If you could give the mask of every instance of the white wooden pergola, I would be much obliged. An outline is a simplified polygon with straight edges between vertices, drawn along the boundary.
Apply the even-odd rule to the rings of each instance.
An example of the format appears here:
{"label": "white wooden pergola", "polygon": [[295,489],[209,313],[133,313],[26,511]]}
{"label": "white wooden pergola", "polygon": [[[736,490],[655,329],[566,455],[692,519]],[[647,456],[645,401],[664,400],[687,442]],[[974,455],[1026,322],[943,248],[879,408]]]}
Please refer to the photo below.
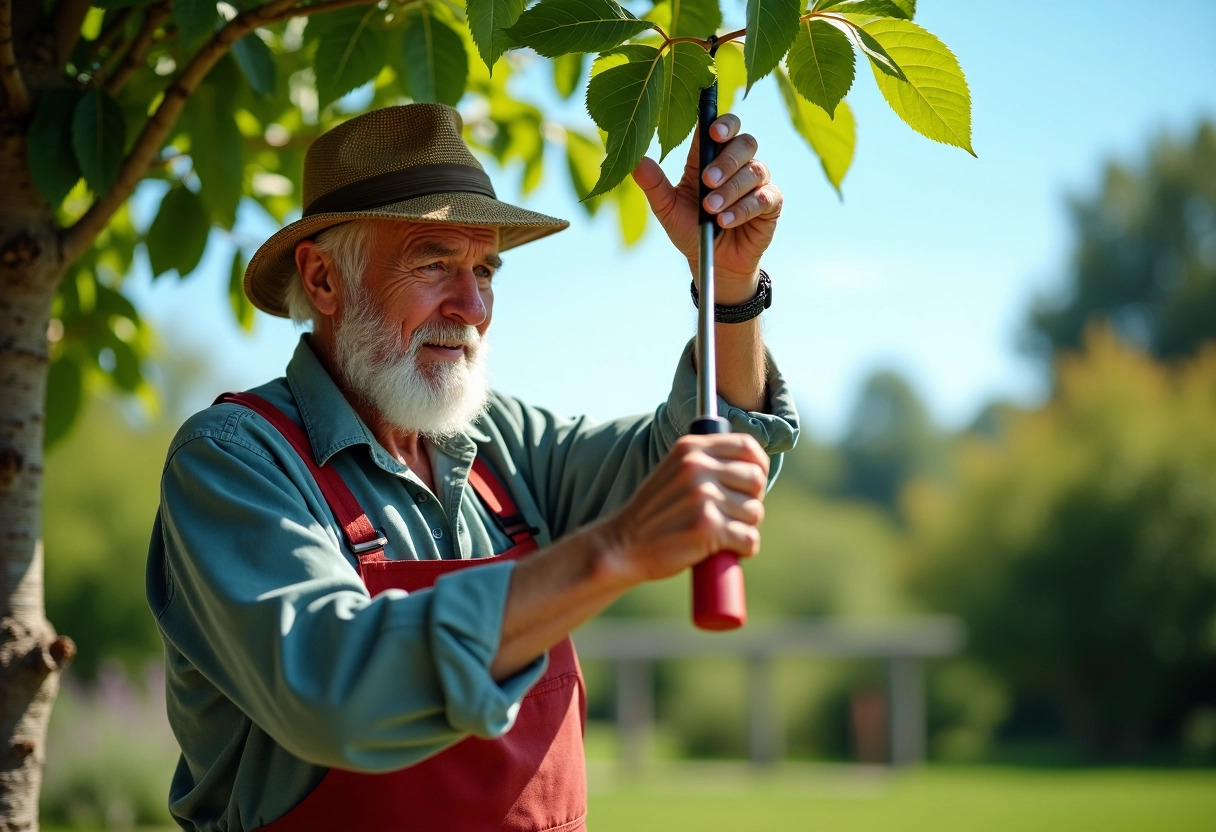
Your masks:
{"label": "white wooden pergola", "polygon": [[627,771],[639,771],[654,718],[653,664],[656,660],[714,656],[735,657],[748,664],[748,755],[757,766],[776,763],[783,754],[784,736],[772,680],[774,658],[794,656],[882,660],[887,666],[887,711],[889,763],[894,766],[909,766],[924,761],[926,750],[925,658],[955,654],[964,642],[964,631],[958,620],[941,617],[926,617],[871,624],[855,624],[832,620],[790,620],[756,623],[728,633],[706,633],[677,622],[665,620],[599,620],[573,634],[577,650],[582,658],[611,660],[615,667],[617,690],[617,724],[623,765]]}

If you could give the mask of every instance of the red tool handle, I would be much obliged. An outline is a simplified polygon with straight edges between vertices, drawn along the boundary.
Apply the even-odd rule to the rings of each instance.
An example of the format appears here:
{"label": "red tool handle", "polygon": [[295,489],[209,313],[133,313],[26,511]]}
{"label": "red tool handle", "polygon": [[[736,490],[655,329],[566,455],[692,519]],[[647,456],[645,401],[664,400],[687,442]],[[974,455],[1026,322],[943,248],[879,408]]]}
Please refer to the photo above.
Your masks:
{"label": "red tool handle", "polygon": [[[743,571],[736,555],[730,552],[719,552],[711,555],[693,567],[692,574],[693,604],[693,623],[700,629],[715,631],[730,630],[743,626],[747,617]],[[691,424],[690,432],[696,434],[729,433],[729,425],[723,418],[699,418]]]}

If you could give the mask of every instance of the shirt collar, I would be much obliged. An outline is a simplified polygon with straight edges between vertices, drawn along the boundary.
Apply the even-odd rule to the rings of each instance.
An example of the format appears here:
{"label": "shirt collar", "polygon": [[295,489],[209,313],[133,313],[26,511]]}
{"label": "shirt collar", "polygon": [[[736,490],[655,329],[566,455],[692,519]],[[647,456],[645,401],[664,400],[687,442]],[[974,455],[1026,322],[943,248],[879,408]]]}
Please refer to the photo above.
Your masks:
{"label": "shirt collar", "polygon": [[[323,466],[337,451],[359,444],[367,444],[374,453],[387,454],[338,387],[312,348],[309,337],[306,332],[301,337],[286,370],[286,377],[298,407],[305,431],[308,435],[316,461]],[[440,451],[457,458],[464,456],[476,441],[488,441],[485,431],[476,424],[463,434],[435,443]]]}

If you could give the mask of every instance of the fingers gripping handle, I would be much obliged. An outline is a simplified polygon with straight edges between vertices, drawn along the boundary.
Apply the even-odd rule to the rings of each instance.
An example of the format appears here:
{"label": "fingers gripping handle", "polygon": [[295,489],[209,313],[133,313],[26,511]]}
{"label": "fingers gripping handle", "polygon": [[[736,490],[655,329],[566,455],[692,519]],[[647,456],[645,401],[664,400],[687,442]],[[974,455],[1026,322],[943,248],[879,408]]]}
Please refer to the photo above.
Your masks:
{"label": "fingers gripping handle", "polygon": [[[746,621],[746,603],[743,572],[736,555],[730,552],[719,552],[711,555],[693,567],[692,574],[693,602],[693,619],[695,626],[703,630],[719,631],[740,628]],[[690,428],[692,434],[713,434],[730,432],[727,420],[717,417],[695,419]]]}

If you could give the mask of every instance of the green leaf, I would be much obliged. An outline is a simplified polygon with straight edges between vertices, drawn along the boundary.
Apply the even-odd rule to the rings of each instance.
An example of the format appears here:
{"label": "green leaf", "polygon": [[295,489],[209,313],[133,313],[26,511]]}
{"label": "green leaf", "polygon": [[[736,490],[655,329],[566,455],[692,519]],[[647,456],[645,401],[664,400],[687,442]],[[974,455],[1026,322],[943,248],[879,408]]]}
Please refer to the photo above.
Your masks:
{"label": "green leaf", "polygon": [[603,201],[603,196],[589,196],[594,186],[600,166],[604,158],[603,145],[596,139],[590,138],[571,130],[566,131],[566,143],[567,165],[572,184],[581,204],[590,215],[594,216]]}
{"label": "green leaf", "polygon": [[503,52],[511,47],[512,42],[505,32],[507,28],[515,24],[524,8],[525,0],[468,0],[466,13],[473,41],[487,68],[491,69]]}
{"label": "green leaf", "polygon": [[535,191],[540,185],[543,179],[544,169],[544,152],[546,144],[538,129],[535,134],[535,141],[530,151],[525,156],[525,161],[521,184],[521,192],[526,195]]}
{"label": "green leaf", "polygon": [[644,193],[631,178],[626,178],[618,186],[613,189],[610,195],[617,202],[618,218],[623,240],[627,247],[638,243],[644,234],[650,213],[649,206]]}
{"label": "green leaf", "polygon": [[556,89],[563,99],[569,99],[577,89],[585,67],[585,53],[569,53],[553,59],[554,80]]}
{"label": "green leaf", "polygon": [[420,14],[411,15],[408,19],[402,42],[402,55],[406,77],[406,85],[412,98],[417,102],[440,103],[454,106],[464,94],[468,72],[468,59],[462,38],[455,31],[429,13],[424,5]]}
{"label": "green leaf", "polygon": [[594,77],[588,85],[587,108],[597,125],[608,133],[606,155],[601,166],[600,176],[589,197],[610,191],[635,168],[647,149],[657,126],[662,93],[661,52],[650,46],[630,45],[618,50],[629,59],[625,63],[605,70]]}
{"label": "green leaf", "polygon": [[746,11],[746,36],[744,46],[744,59],[747,72],[747,92],[759,80],[771,72],[790,48],[798,32],[798,26],[801,9],[801,0],[747,0]]}
{"label": "green leaf", "polygon": [[836,13],[863,15],[870,15],[911,20],[915,12],[916,0],[827,0],[815,4],[814,11],[830,10]]}
{"label": "green leaf", "polygon": [[232,54],[248,82],[250,88],[256,93],[264,97],[272,97],[275,91],[275,65],[273,56],[269,48],[256,33],[252,33],[236,41],[232,48]]}
{"label": "green leaf", "polygon": [[136,6],[145,6],[150,5],[156,0],[94,0],[93,5],[99,8],[106,9],[115,9]]}
{"label": "green leaf", "polygon": [[240,75],[233,61],[225,59],[220,61],[191,97],[181,123],[190,133],[190,154],[194,170],[201,183],[200,196],[214,222],[229,229],[234,225],[238,206],[243,193],[244,177],[244,140],[232,115],[236,107],[236,98],[240,91]]}
{"label": "green leaf", "polygon": [[658,129],[662,158],[687,137],[697,122],[700,91],[714,82],[715,76],[713,62],[707,51],[698,44],[687,42],[674,43],[663,57],[663,86]]}
{"label": "green leaf", "polygon": [[136,309],[129,299],[116,290],[98,281],[95,284],[96,293],[95,310],[97,314],[104,316],[108,322],[111,317],[117,316],[128,320],[137,327],[141,326],[141,320]]}
{"label": "green leaf", "polygon": [[793,126],[808,143],[819,158],[824,172],[839,195],[843,180],[852,163],[856,141],[854,117],[847,101],[840,101],[831,117],[819,107],[807,101],[797,94],[791,82],[781,71],[775,74]]}
{"label": "green leaf", "polygon": [[631,37],[652,26],[649,22],[638,19],[612,0],[542,0],[538,4],[524,12],[515,24],[507,30],[508,36],[518,45],[530,47],[542,56],[552,57],[573,52],[600,52],[615,48]]}
{"label": "green leaf", "polygon": [[798,92],[829,114],[834,113],[838,104],[851,87],[855,77],[855,59],[853,49],[848,37],[831,24],[817,19],[811,19],[800,23],[797,37],[786,59],[791,81]]}
{"label": "green leaf", "polygon": [[864,31],[871,35],[903,69],[907,80],[901,81],[875,69],[874,76],[879,88],[891,108],[913,129],[934,140],[962,148],[975,155],[971,145],[971,102],[966,79],[953,53],[937,38],[916,24],[906,20],[880,19],[865,24]]}
{"label": "green leaf", "polygon": [[192,44],[213,33],[217,27],[219,17],[215,0],[175,0],[171,5],[171,16],[180,31],[183,43]]}
{"label": "green leaf", "polygon": [[84,380],[80,365],[71,354],[65,353],[50,365],[46,381],[45,414],[43,446],[48,449],[66,436],[80,411]]}
{"label": "green leaf", "polygon": [[673,37],[688,36],[706,38],[715,33],[722,24],[722,15],[718,0],[671,0],[671,20],[669,32]]}
{"label": "green leaf", "polygon": [[176,269],[180,278],[186,277],[198,264],[205,249],[210,225],[209,217],[202,200],[185,186],[177,185],[167,192],[148,231],[145,241],[154,278],[171,269]]}
{"label": "green leaf", "polygon": [[243,330],[247,332],[252,331],[255,318],[255,308],[244,293],[243,286],[243,279],[246,266],[241,250],[237,249],[234,253],[233,259],[230,269],[230,278],[228,290],[229,299],[234,317]]}
{"label": "green leaf", "polygon": [[34,183],[39,192],[52,207],[58,207],[82,175],[72,147],[72,127],[74,112],[80,96],[78,91],[63,88],[51,89],[42,96],[30,126],[27,145],[29,162]]}
{"label": "green leaf", "polygon": [[140,357],[132,345],[121,339],[113,331],[107,331],[103,340],[105,349],[109,350],[114,359],[114,367],[108,374],[115,384],[122,390],[128,393],[134,393],[143,382],[143,378]]}
{"label": "green leaf", "polygon": [[386,55],[383,34],[375,27],[384,13],[374,4],[368,7],[356,7],[314,16],[309,22],[307,32],[318,41],[314,64],[318,94],[318,106],[322,109],[352,90],[374,79],[384,65]]}
{"label": "green leaf", "polygon": [[71,138],[73,151],[80,170],[89,186],[97,196],[104,195],[112,186],[117,176],[124,152],[126,128],[122,111],[114,101],[102,91],[94,89],[85,93],[76,104],[73,112]]}
{"label": "green leaf", "polygon": [[715,57],[718,85],[718,102],[720,114],[731,112],[737,92],[746,84],[746,72],[742,49],[734,43],[730,42],[719,47]]}
{"label": "green leaf", "polygon": [[853,18],[847,18],[827,17],[822,19],[834,26],[844,33],[854,38],[858,46],[869,59],[872,67],[877,70],[902,81],[907,79],[902,69],[877,40],[861,26],[869,19],[863,17]]}

